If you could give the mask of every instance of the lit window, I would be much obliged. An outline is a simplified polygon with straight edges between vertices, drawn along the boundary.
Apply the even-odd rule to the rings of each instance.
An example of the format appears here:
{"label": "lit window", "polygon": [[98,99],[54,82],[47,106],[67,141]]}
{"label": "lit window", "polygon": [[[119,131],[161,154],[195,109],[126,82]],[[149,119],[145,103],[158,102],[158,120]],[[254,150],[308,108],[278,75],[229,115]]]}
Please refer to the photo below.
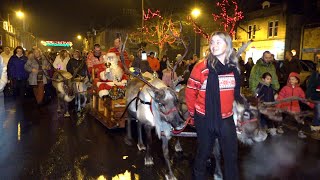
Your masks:
{"label": "lit window", "polygon": [[255,39],[256,27],[256,25],[249,25],[248,28],[248,39]]}
{"label": "lit window", "polygon": [[274,37],[278,36],[278,28],[279,24],[277,19],[276,21],[272,21],[268,23],[268,37]]}
{"label": "lit window", "polygon": [[250,24],[248,27],[248,39],[251,39],[252,37],[252,26]]}

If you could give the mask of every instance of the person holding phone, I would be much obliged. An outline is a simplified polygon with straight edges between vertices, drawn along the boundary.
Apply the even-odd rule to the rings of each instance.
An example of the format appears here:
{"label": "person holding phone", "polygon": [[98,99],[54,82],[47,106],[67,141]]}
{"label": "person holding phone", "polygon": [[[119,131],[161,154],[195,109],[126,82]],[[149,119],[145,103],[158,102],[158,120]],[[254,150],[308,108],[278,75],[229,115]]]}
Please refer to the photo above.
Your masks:
{"label": "person holding phone", "polygon": [[150,72],[148,73],[153,73],[152,69],[151,69],[147,60],[147,53],[141,49],[139,49],[137,53],[137,55],[134,60],[132,64],[132,67],[139,68],[141,71],[141,73]]}

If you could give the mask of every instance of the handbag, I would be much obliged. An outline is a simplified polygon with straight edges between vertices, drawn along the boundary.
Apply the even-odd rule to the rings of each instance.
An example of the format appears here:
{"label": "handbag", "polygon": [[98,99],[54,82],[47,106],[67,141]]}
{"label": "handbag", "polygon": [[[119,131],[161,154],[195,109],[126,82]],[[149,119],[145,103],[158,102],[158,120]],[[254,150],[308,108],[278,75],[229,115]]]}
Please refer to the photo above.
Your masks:
{"label": "handbag", "polygon": [[14,94],[14,83],[11,79],[10,82],[6,84],[6,85],[3,91],[5,97],[12,97]]}

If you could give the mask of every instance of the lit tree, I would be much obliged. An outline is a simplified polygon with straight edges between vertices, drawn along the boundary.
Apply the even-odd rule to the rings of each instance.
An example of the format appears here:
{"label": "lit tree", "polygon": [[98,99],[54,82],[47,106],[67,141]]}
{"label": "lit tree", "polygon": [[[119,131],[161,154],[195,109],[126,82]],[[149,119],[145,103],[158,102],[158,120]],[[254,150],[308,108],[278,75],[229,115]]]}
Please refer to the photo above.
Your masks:
{"label": "lit tree", "polygon": [[138,44],[143,42],[144,40],[158,47],[159,51],[159,57],[163,57],[161,56],[166,53],[168,45],[172,45],[177,42],[177,37],[180,37],[180,32],[181,34],[179,23],[178,21],[173,21],[171,17],[164,17],[160,15],[160,11],[158,10],[154,12],[152,12],[149,8],[148,11],[144,13],[144,25],[142,29],[139,30],[141,31],[131,33],[129,36],[130,41],[133,43]]}
{"label": "lit tree", "polygon": [[238,3],[237,4],[236,0],[222,0],[218,2],[217,1],[216,5],[219,9],[220,7],[220,12],[211,14],[213,15],[214,21],[218,21],[219,20],[225,31],[231,33],[229,34],[234,35],[235,31],[235,27],[238,21],[239,21],[244,18],[243,13],[243,12],[239,10]]}

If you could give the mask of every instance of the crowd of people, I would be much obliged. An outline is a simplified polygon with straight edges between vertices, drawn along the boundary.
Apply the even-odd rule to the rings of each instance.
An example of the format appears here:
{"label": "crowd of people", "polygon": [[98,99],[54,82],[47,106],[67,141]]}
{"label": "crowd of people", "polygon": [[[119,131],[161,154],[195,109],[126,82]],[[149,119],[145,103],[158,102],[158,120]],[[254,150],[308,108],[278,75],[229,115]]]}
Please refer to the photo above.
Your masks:
{"label": "crowd of people", "polygon": [[[173,62],[165,55],[159,59],[155,57],[155,52],[146,53],[143,49],[139,49],[136,54],[129,55],[125,50],[123,53],[125,65],[129,68],[131,67],[138,68],[142,74],[149,74],[150,78],[157,77],[163,80],[167,86],[172,86],[173,80],[179,79],[180,83],[187,84],[186,95],[186,101],[190,115],[194,120],[197,133],[198,148],[194,165],[193,174],[195,179],[205,179],[206,162],[209,157],[216,138],[218,138],[221,145],[224,159],[225,179],[238,179],[237,156],[237,140],[236,129],[233,119],[232,101],[244,102],[241,92],[241,87],[248,87],[252,94],[264,102],[272,102],[290,97],[308,98],[314,101],[320,101],[320,66],[317,67],[317,71],[313,72],[308,82],[306,92],[299,86],[300,81],[299,74],[302,68],[299,61],[290,51],[286,52],[283,71],[287,84],[281,88],[278,79],[277,67],[272,52],[265,51],[255,65],[250,57],[247,63],[235,56],[235,51],[232,46],[232,39],[226,32],[215,32],[210,37],[208,54],[202,60],[198,61],[198,57],[195,53],[190,60],[183,60],[178,64],[173,64],[182,58],[179,53]],[[7,91],[12,91],[11,95],[22,98],[27,94],[27,89],[31,87],[36,101],[39,105],[43,104],[46,96],[45,92],[46,87],[50,85],[50,80],[53,70],[67,71],[74,75],[76,69],[85,61],[84,66],[77,72],[76,76],[85,77],[89,79],[100,77],[100,73],[106,70],[110,65],[106,64],[105,57],[112,58],[120,56],[121,39],[117,38],[114,42],[114,46],[104,53],[99,44],[95,44],[92,51],[85,55],[76,49],[71,55],[67,50],[61,50],[52,63],[49,57],[53,57],[43,53],[36,47],[27,52],[20,46],[15,47],[12,55],[9,47],[0,48],[1,53],[0,60],[0,91],[4,90],[6,95],[10,95]],[[281,123],[276,123],[263,114],[260,118],[260,125],[267,130],[270,135],[283,134],[284,130]],[[320,138],[320,104],[306,103],[311,107],[315,106],[314,110],[315,114],[311,130],[315,131],[314,136]],[[301,111],[298,99],[290,102],[279,103],[277,107],[290,112],[293,116]],[[298,138],[305,138],[306,136],[301,129],[301,124],[298,124]],[[172,71],[174,65],[178,65],[176,71]],[[120,67],[124,69],[123,65],[119,63]]]}

